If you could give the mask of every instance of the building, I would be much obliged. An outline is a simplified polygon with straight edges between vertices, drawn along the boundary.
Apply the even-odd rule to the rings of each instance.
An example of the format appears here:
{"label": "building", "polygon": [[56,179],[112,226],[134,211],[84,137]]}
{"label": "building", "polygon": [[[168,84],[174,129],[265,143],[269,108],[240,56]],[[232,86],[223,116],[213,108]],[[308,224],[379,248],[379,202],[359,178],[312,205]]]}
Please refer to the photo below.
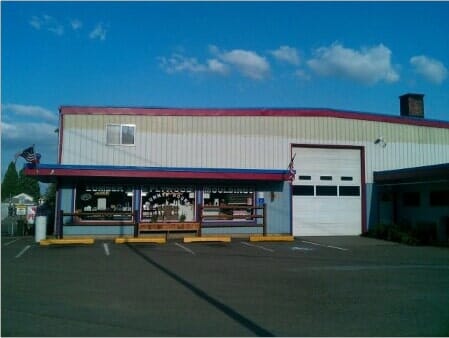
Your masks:
{"label": "building", "polygon": [[[202,233],[250,234],[263,232],[263,221],[267,233],[299,236],[322,235],[360,235],[379,222],[393,222],[406,215],[413,222],[424,217],[437,217],[436,222],[448,215],[449,173],[449,122],[424,119],[423,95],[407,94],[400,97],[400,116],[381,115],[326,109],[216,109],[138,108],[62,106],[60,112],[58,164],[40,164],[37,170],[30,167],[25,172],[47,182],[57,182],[57,208],[64,211],[62,231],[67,235],[133,235],[134,223],[179,223],[200,222]],[[288,166],[293,161],[296,174],[292,177]],[[260,217],[262,211],[256,208],[265,204],[265,218]]]}

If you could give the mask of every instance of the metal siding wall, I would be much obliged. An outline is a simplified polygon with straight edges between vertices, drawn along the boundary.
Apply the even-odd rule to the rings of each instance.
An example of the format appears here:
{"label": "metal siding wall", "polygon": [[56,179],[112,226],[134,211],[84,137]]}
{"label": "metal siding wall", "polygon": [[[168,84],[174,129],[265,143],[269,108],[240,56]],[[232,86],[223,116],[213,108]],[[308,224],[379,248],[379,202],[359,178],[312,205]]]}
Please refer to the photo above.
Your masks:
{"label": "metal siding wall", "polygon": [[[322,117],[252,117],[210,116],[206,117],[184,116],[78,115],[64,115],[63,164],[152,166],[275,169],[286,169],[290,159],[290,144],[295,143],[302,144],[351,145],[364,146],[366,151],[366,183],[372,183],[372,171],[404,168],[449,162],[449,129],[444,129],[368,121]],[[123,123],[136,124],[136,146],[106,146],[105,126],[109,123]],[[382,136],[387,143],[385,148],[374,144],[374,140]]]}

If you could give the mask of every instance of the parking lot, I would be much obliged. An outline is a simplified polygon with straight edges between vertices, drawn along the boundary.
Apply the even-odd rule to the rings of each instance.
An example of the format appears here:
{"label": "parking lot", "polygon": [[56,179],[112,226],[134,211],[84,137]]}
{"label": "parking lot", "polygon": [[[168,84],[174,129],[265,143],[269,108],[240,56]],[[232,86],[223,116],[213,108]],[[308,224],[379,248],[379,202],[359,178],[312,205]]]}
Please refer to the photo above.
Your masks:
{"label": "parking lot", "polygon": [[293,242],[250,242],[245,239],[233,239],[231,243],[202,243],[184,244],[181,239],[173,239],[163,245],[141,244],[116,244],[111,240],[96,240],[94,245],[57,246],[41,247],[30,237],[2,237],[2,336],[445,336],[449,335],[449,250],[445,248],[407,246],[361,237],[332,237],[298,238]]}

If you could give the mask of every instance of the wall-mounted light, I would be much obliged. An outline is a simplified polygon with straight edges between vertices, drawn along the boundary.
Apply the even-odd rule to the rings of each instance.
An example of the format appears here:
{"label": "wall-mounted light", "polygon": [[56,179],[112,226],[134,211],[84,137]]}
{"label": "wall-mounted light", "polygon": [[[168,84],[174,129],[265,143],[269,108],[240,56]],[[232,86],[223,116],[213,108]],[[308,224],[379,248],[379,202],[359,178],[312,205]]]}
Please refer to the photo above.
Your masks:
{"label": "wall-mounted light", "polygon": [[387,144],[384,140],[382,136],[380,137],[378,137],[374,142],[375,145],[379,145],[383,147],[384,148],[385,148]]}

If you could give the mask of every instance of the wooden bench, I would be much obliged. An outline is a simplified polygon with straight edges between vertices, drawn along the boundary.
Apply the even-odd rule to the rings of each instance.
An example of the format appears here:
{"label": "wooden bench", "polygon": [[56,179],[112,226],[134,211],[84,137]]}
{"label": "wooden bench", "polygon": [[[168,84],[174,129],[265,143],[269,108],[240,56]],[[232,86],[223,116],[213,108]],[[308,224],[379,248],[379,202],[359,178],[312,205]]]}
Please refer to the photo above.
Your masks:
{"label": "wooden bench", "polygon": [[188,232],[195,231],[198,237],[200,229],[200,222],[183,222],[161,223],[139,222],[138,225],[138,234],[140,235],[141,232],[165,232],[167,238],[170,232]]}

